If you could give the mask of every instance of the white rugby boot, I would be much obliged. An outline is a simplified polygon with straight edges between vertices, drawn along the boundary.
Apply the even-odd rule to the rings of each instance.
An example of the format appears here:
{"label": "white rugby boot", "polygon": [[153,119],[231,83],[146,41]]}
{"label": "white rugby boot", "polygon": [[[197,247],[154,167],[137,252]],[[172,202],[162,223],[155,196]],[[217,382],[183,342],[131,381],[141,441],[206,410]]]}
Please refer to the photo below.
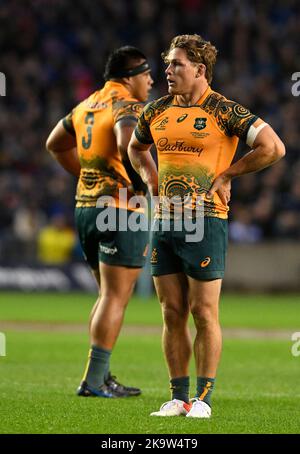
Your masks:
{"label": "white rugby boot", "polygon": [[192,404],[192,406],[190,410],[185,417],[202,418],[210,418],[211,416],[211,407],[203,401],[200,400],[196,398],[191,400]]}
{"label": "white rugby boot", "polygon": [[159,416],[163,417],[168,416],[186,416],[191,408],[192,404],[184,402],[184,401],[176,399],[173,399],[173,400],[166,402],[161,406],[159,411],[150,413],[150,416]]}

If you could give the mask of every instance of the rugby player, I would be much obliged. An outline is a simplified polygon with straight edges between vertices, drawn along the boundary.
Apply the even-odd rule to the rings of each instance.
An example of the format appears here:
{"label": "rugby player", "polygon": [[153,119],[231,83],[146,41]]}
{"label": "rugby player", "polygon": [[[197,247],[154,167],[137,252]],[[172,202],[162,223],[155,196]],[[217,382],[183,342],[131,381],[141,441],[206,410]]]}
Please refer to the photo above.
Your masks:
{"label": "rugby player", "polygon": [[[251,172],[255,172],[271,165],[284,156],[285,147],[273,129],[260,118],[241,105],[212,90],[211,85],[217,50],[212,44],[198,35],[181,35],[173,39],[168,50],[162,55],[167,66],[166,72],[169,94],[148,104],[142,112],[129,146],[129,154],[133,167],[139,173],[153,195],[159,194],[159,208],[156,215],[159,228],[154,229],[151,247],[152,272],[157,293],[162,309],[164,326],[163,331],[163,347],[170,378],[171,400],[162,405],[159,411],[153,412],[153,416],[166,416],[185,415],[189,417],[207,418],[211,416],[211,397],[215,382],[222,344],[219,316],[219,299],[224,271],[227,242],[227,217],[232,179]],[[175,205],[167,202],[174,198],[181,201],[182,208],[188,211],[191,217],[204,222],[204,235],[202,241],[188,243],[183,223],[181,231],[174,228],[176,216]],[[188,316],[191,311],[197,331],[193,346],[196,365],[197,383],[195,399],[189,400],[189,364],[192,354],[192,342],[188,326]],[[252,149],[232,165],[239,139],[248,144]],[[158,174],[149,149],[153,142],[157,148],[158,162]],[[170,216],[170,231],[164,231],[165,219]]]}
{"label": "rugby player", "polygon": [[[103,88],[93,93],[57,124],[49,136],[46,147],[56,160],[69,172],[79,178],[77,187],[75,217],[81,245],[86,259],[96,279],[99,289],[99,295],[90,317],[90,338],[91,346],[83,378],[77,392],[78,396],[117,397],[127,397],[141,394],[140,389],[121,385],[110,372],[110,356],[119,334],[122,324],[125,310],[137,279],[144,264],[148,245],[148,232],[140,230],[136,232],[126,231],[100,231],[96,224],[99,213],[111,206],[112,211],[116,205],[117,226],[122,213],[129,217],[127,201],[135,194],[145,194],[147,188],[132,167],[127,154],[128,143],[153,83],[145,55],[139,49],[129,46],[124,46],[112,52],[107,61],[104,75],[106,82]],[[124,201],[119,195],[119,189],[127,188],[127,197]],[[105,204],[100,208],[95,207],[98,199],[105,196]]]}

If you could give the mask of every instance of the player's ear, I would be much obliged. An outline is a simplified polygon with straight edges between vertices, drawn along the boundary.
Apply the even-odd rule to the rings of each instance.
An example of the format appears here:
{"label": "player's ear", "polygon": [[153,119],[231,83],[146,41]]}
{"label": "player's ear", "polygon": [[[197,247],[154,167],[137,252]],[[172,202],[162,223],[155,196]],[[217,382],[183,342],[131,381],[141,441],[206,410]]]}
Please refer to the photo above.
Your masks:
{"label": "player's ear", "polygon": [[206,71],[206,66],[202,63],[200,63],[198,67],[198,72],[197,70],[196,78],[199,78],[200,76],[204,76]]}
{"label": "player's ear", "polygon": [[120,80],[122,80],[122,82],[127,89],[131,92],[131,91],[133,88],[133,83],[134,85],[133,78],[134,77],[124,77]]}
{"label": "player's ear", "polygon": [[131,77],[123,77],[122,79],[123,83],[127,84],[131,84]]}

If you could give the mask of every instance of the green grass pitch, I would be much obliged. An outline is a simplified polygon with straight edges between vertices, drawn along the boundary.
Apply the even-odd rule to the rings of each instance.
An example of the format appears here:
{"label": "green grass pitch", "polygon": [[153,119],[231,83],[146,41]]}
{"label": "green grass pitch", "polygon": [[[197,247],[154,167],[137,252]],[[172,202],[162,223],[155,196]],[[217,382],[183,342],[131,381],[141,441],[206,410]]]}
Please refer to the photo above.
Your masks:
{"label": "green grass pitch", "polygon": [[[142,387],[143,393],[141,397],[122,399],[87,399],[75,397],[75,391],[83,373],[88,347],[87,322],[89,311],[93,303],[93,295],[75,294],[62,295],[48,294],[28,294],[0,293],[0,331],[5,333],[7,342],[7,357],[0,357],[0,433],[69,433],[128,434],[132,433],[155,434],[248,433],[300,433],[300,383],[299,378],[300,358],[291,355],[291,336],[294,331],[300,331],[300,299],[298,295],[284,296],[262,296],[224,295],[221,304],[222,325],[226,328],[247,328],[280,334],[279,330],[284,330],[286,338],[267,337],[235,338],[225,335],[223,353],[213,398],[213,417],[209,420],[197,420],[186,418],[153,418],[148,415],[169,398],[168,377],[161,349],[160,331],[161,319],[159,305],[154,298],[147,300],[134,298],[128,308],[124,328],[112,357],[112,370],[124,383]],[[194,369],[191,365],[191,392],[195,387]]]}

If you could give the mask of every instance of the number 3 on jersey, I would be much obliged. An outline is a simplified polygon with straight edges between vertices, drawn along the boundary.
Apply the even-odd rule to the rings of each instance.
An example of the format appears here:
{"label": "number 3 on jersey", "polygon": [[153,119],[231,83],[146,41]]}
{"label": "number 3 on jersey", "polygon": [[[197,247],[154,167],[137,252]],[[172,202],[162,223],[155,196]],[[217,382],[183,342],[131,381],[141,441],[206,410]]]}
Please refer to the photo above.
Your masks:
{"label": "number 3 on jersey", "polygon": [[86,125],[87,138],[83,136],[82,139],[82,145],[84,149],[88,149],[91,145],[92,139],[92,130],[94,123],[94,113],[92,112],[88,112],[85,117],[85,123],[87,126]]}

